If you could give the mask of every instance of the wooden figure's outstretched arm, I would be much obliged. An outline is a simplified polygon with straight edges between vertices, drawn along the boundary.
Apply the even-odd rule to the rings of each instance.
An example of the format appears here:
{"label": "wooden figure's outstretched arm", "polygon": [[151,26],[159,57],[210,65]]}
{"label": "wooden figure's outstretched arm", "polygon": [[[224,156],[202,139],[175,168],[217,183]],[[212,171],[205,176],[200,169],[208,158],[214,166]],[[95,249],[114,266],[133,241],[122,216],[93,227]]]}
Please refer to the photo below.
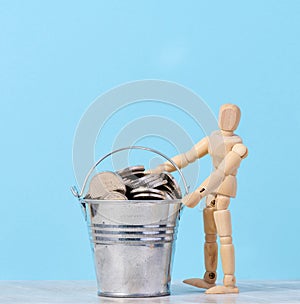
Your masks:
{"label": "wooden figure's outstretched arm", "polygon": [[[190,150],[185,153],[183,153],[173,157],[172,159],[175,163],[180,169],[185,167],[189,164],[202,157],[208,153],[208,146],[209,142],[207,136],[200,141]],[[148,171],[150,173],[160,173],[164,171],[168,172],[172,172],[176,170],[176,168],[168,161],[164,163],[155,168]]]}
{"label": "wooden figure's outstretched arm", "polygon": [[184,197],[183,202],[185,205],[192,208],[196,206],[202,198],[208,195],[216,190],[221,184],[224,180],[226,176],[231,175],[237,170],[240,164],[242,159],[246,157],[248,153],[247,147],[242,144],[235,144],[232,149],[226,156],[220,164],[201,185],[193,192]]}

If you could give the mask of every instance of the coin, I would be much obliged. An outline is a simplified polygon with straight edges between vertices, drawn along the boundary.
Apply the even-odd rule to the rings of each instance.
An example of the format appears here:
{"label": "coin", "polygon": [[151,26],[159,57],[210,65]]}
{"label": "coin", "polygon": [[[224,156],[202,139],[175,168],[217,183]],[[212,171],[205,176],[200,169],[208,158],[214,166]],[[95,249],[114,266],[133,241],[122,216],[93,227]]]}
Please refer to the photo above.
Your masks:
{"label": "coin", "polygon": [[128,185],[134,188],[138,188],[139,187],[148,185],[156,181],[157,183],[161,178],[158,176],[160,175],[149,174],[142,177],[134,180]]}
{"label": "coin", "polygon": [[167,181],[162,179],[157,179],[159,180],[152,181],[147,184],[148,187],[153,188],[157,188],[163,185],[167,184]]}
{"label": "coin", "polygon": [[174,194],[169,192],[165,192],[165,196],[167,200],[173,200],[177,199],[177,198]]}
{"label": "coin", "polygon": [[136,194],[145,193],[151,193],[158,194],[163,196],[164,194],[164,192],[160,190],[156,189],[153,189],[145,187],[141,187],[139,188],[133,189],[130,193],[134,195]]}
{"label": "coin", "polygon": [[156,187],[160,190],[172,193],[173,191],[173,190],[168,184],[168,182],[164,184],[158,187]]}
{"label": "coin", "polygon": [[123,179],[135,179],[145,176],[145,175],[144,171],[137,171],[133,172],[128,172],[123,174],[122,176],[120,175]]}
{"label": "coin", "polygon": [[128,199],[125,195],[121,193],[116,191],[113,191],[108,193],[101,199],[106,200],[128,200]]}
{"label": "coin", "polygon": [[138,166],[133,166],[125,168],[121,170],[115,172],[118,174],[122,177],[123,177],[134,174],[136,172],[144,172],[145,170],[144,166],[142,165],[136,165]]}
{"label": "coin", "polygon": [[104,196],[109,192],[115,191],[119,191],[121,193],[125,194],[126,188],[120,176],[113,172],[108,171],[106,172],[102,172],[95,175],[92,179],[90,183],[88,194],[92,199],[100,199]]}
{"label": "coin", "polygon": [[166,185],[163,185],[157,188],[160,190],[164,191],[167,197],[167,199],[177,199],[177,195],[179,194],[175,193],[175,192],[168,184],[164,184]]}
{"label": "coin", "polygon": [[175,194],[177,198],[182,198],[182,195],[181,190],[175,178],[169,173],[164,172],[159,175],[164,179],[168,181],[168,186],[171,187],[171,188]]}

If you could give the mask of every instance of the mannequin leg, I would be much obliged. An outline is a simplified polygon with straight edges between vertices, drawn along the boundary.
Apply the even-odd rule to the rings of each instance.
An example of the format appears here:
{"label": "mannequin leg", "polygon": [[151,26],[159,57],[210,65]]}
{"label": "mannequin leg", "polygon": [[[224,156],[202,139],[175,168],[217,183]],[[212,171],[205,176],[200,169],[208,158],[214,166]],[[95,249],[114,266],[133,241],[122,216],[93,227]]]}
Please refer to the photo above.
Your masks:
{"label": "mannequin leg", "polygon": [[230,201],[230,197],[219,195],[216,198],[216,211],[214,212],[214,216],[217,232],[220,238],[220,250],[222,263],[223,273],[224,273],[223,286],[217,286],[213,287],[205,292],[210,294],[221,293],[238,293],[238,289],[235,285],[236,279],[234,275],[235,269],[235,262],[234,247],[232,243],[232,233],[231,218],[230,211],[227,209],[229,205]]}
{"label": "mannequin leg", "polygon": [[216,202],[215,199],[215,195],[208,195],[206,202],[206,207],[203,211],[204,228],[205,236],[204,253],[205,263],[205,267],[206,271],[203,279],[197,278],[188,279],[183,281],[185,283],[196,287],[203,288],[207,289],[215,286],[215,282],[217,278],[216,269],[217,269],[218,253],[218,247],[216,241],[216,232],[217,232],[214,218],[215,206]]}

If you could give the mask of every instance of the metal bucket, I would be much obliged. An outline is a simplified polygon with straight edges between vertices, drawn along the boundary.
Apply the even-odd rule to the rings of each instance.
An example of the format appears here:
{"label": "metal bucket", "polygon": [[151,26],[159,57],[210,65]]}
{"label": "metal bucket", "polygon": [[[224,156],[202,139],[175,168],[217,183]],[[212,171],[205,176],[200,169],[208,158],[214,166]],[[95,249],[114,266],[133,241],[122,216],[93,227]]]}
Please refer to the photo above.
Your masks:
{"label": "metal bucket", "polygon": [[149,297],[169,295],[170,290],[172,259],[174,254],[178,223],[182,206],[181,200],[146,200],[140,201],[134,200],[120,201],[102,200],[82,199],[83,193],[90,175],[99,163],[112,154],[129,149],[141,149],[156,153],[170,161],[178,171],[183,181],[187,194],[188,188],[182,172],[172,160],[158,151],[148,148],[137,146],[132,146],[113,151],[102,158],[91,168],[84,182],[83,188],[79,194],[74,186],[71,191],[78,198],[84,209],[86,221],[87,221],[94,258],[98,289],[98,295],[113,297]]}

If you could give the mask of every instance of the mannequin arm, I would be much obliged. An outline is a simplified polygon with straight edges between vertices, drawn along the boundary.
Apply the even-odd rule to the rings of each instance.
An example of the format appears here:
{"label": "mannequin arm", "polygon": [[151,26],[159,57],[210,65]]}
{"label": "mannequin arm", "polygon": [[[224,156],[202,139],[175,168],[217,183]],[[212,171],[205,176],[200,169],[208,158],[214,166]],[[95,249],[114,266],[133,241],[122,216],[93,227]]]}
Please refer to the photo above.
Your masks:
{"label": "mannequin arm", "polygon": [[189,207],[195,207],[203,197],[204,197],[215,191],[221,184],[224,180],[226,176],[230,175],[235,172],[238,168],[241,162],[241,160],[247,156],[248,152],[247,148],[242,144],[236,144],[232,149],[226,156],[220,164],[202,184],[193,192],[184,197],[183,203]]}
{"label": "mannequin arm", "polygon": [[[189,164],[202,157],[208,153],[208,146],[209,142],[207,136],[200,141],[190,150],[185,153],[174,156],[172,159],[175,163],[180,169],[185,167]],[[149,173],[160,173],[164,171],[171,172],[175,171],[177,169],[168,161],[164,163],[155,168],[156,169],[149,170]]]}

